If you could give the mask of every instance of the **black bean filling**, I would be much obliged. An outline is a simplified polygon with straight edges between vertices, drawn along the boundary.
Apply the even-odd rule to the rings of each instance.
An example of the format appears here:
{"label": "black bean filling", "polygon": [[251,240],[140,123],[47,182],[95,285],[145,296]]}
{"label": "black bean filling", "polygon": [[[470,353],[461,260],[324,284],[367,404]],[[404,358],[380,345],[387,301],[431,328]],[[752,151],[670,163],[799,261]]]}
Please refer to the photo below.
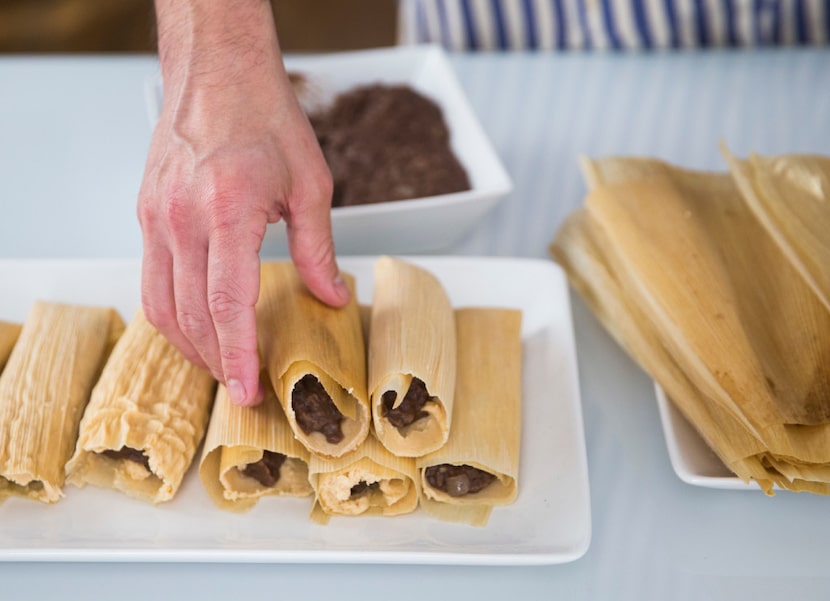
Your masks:
{"label": "black bean filling", "polygon": [[118,450],[104,450],[101,454],[109,458],[116,460],[128,460],[143,465],[150,472],[149,459],[142,451],[129,447],[125,446]]}
{"label": "black bean filling", "polygon": [[286,455],[276,452],[265,450],[262,459],[256,462],[248,464],[241,472],[243,475],[257,480],[263,486],[270,487],[274,486],[280,478],[280,469],[286,459]]}
{"label": "black bean filling", "polygon": [[468,465],[459,465],[442,464],[428,467],[425,472],[427,480],[432,487],[445,492],[452,497],[458,497],[478,492],[484,489],[495,480],[495,476],[487,472]]}
{"label": "black bean filling", "polygon": [[321,432],[329,443],[336,444],[340,442],[344,436],[341,429],[341,423],[344,417],[334,404],[331,398],[317,378],[311,374],[307,374],[295,384],[292,394],[292,406],[298,424],[305,433]]}
{"label": "black bean filling", "polygon": [[355,498],[368,493],[379,489],[379,482],[374,482],[370,484],[365,481],[361,480],[351,488],[350,493],[350,498]]}
{"label": "black bean filling", "polygon": [[393,426],[400,429],[410,425],[416,421],[430,415],[422,409],[430,397],[424,382],[418,378],[413,378],[401,404],[397,407],[393,408],[398,394],[394,391],[386,391],[382,396],[383,414]]}

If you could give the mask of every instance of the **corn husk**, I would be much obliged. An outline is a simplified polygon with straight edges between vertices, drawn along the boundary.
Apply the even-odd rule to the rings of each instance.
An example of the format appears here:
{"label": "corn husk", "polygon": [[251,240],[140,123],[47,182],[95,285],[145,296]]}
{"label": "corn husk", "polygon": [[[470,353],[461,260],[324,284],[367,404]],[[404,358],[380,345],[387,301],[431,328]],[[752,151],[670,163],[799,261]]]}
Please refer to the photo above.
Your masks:
{"label": "corn husk", "polygon": [[2,373],[22,328],[20,324],[8,322],[0,320],[0,373]]}
{"label": "corn husk", "polygon": [[[486,525],[493,506],[510,504],[515,500],[518,488],[522,414],[521,408],[522,374],[521,310],[486,308],[464,308],[455,311],[458,351],[457,376],[452,427],[447,443],[442,448],[416,460],[419,476],[420,504],[432,515],[442,520],[460,522],[478,526]],[[431,486],[426,477],[426,468],[443,464],[468,465],[494,475],[496,479],[481,491],[461,496],[454,496]]]}
{"label": "corn husk", "polygon": [[[414,459],[392,455],[371,433],[359,448],[342,457],[331,459],[312,455],[309,464],[309,479],[315,492],[315,499],[310,518],[318,524],[326,524],[332,515],[351,516],[363,515],[392,516],[413,512],[417,507],[418,499],[416,484],[416,469]],[[362,482],[369,484],[378,483],[378,488],[358,495],[351,494],[352,487]]]}
{"label": "corn husk", "polygon": [[[131,321],[106,364],[82,419],[75,453],[66,466],[68,482],[81,487],[87,484],[118,490],[134,498],[154,503],[168,501],[174,497],[204,435],[212,402],[215,382],[209,373],[193,365],[148,322],[140,309]],[[148,461],[148,467],[132,459],[107,457],[105,452],[120,451],[125,448],[140,452]]]}
{"label": "corn husk", "polygon": [[37,301],[32,306],[0,379],[0,441],[0,481],[4,481],[0,496],[17,495],[45,502],[56,502],[63,496],[62,487],[65,480],[64,466],[72,453],[77,439],[79,423],[93,387],[117,339],[125,326],[116,311],[108,308],[88,307],[41,301]]}
{"label": "corn husk", "polygon": [[[331,457],[340,456],[358,447],[368,435],[371,420],[366,383],[366,351],[358,306],[354,293],[347,307],[338,309],[327,306],[312,296],[303,285],[291,262],[271,262],[262,264],[260,294],[257,306],[258,340],[263,363],[279,399],[294,435],[311,452]],[[305,433],[298,423],[292,400],[292,393],[296,384],[307,374],[313,375],[322,385],[336,407],[344,417],[341,423],[343,439],[338,443],[329,442],[321,432]],[[354,290],[354,278],[348,274],[343,274],[349,286]]]}
{"label": "corn husk", "polygon": [[[308,478],[309,451],[296,440],[275,394],[269,388],[263,402],[254,407],[240,407],[233,404],[225,387],[220,385],[217,392],[203,451],[199,472],[200,478],[209,495],[216,505],[222,509],[239,512],[249,510],[264,496],[309,496],[312,491]],[[262,460],[265,451],[284,454],[287,458],[280,468],[279,477],[273,486],[266,486],[256,479],[245,475],[243,471],[248,465]]]}
{"label": "corn husk", "polygon": [[[585,209],[570,214],[557,234],[550,251],[568,274],[570,282],[610,334],[642,368],[661,384],[667,395],[704,438],[708,444],[726,465],[746,482],[756,473],[764,471],[758,456],[764,452],[764,446],[733,415],[702,395],[663,346],[655,330],[638,304],[627,295],[596,238],[596,227]],[[773,482],[765,476],[759,479],[759,483],[767,492],[772,490]],[[744,469],[744,461],[752,464]]]}
{"label": "corn husk", "polygon": [[[594,189],[587,200],[588,208],[574,213],[560,230],[550,250],[568,272],[570,280],[610,332],[657,381],[728,467],[745,480],[754,479],[770,494],[774,484],[795,490],[828,491],[822,465],[828,461],[827,427],[822,422],[827,345],[816,342],[810,333],[827,332],[827,316],[800,278],[749,213],[729,176],[677,170],[655,160],[611,159],[586,164],[586,179]],[[820,423],[805,426],[804,421]]]}
{"label": "corn husk", "polygon": [[830,157],[801,155],[767,157],[751,154],[747,160],[738,160],[723,148],[733,176],[741,191],[746,204],[785,257],[795,268],[826,308],[830,312]]}
{"label": "corn husk", "polygon": [[[456,368],[456,346],[453,310],[448,297],[440,282],[429,272],[413,264],[389,257],[381,257],[375,264],[373,305],[369,341],[369,388],[371,396],[373,424],[378,440],[395,455],[417,457],[438,449],[446,443],[451,425]],[[405,396],[414,377],[423,381],[430,396],[423,409],[428,415],[403,428],[397,428],[384,417],[382,396],[390,390],[396,394],[393,408],[399,407]]]}

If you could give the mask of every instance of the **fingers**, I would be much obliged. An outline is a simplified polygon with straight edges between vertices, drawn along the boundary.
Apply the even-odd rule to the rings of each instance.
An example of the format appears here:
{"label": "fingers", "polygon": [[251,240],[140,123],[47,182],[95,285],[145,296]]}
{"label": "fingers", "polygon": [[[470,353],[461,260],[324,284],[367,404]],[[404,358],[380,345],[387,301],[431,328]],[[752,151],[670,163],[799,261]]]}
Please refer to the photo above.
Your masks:
{"label": "fingers", "polygon": [[220,351],[219,358],[227,387],[232,400],[237,405],[248,406],[256,404],[262,399],[263,393],[259,380],[259,368],[255,316],[255,306],[259,291],[260,264],[258,254],[262,236],[233,229],[217,231],[211,240],[207,273],[207,301]]}
{"label": "fingers", "polygon": [[[254,212],[242,217],[246,212],[235,202],[222,203],[217,200],[197,205],[190,199],[172,195],[163,203],[143,203],[140,208],[140,219],[144,236],[144,259],[142,265],[142,303],[149,321],[191,362],[209,370],[216,379],[227,385],[233,401],[240,405],[254,405],[264,396],[257,377],[259,371],[254,308],[259,288],[259,267],[258,252],[265,226],[265,216]],[[216,208],[206,209],[204,204]],[[261,228],[255,225],[262,220]]]}
{"label": "fingers", "polygon": [[141,297],[143,310],[149,322],[155,326],[172,344],[178,348],[185,358],[201,368],[208,368],[200,354],[179,327],[174,294],[173,257],[168,248],[166,233],[158,227],[150,210],[143,210],[141,219],[143,232],[143,255],[141,273]]}
{"label": "fingers", "polygon": [[225,380],[220,359],[220,351],[211,313],[207,301],[207,275],[208,251],[206,242],[200,243],[197,238],[190,235],[174,241],[173,262],[173,292],[175,301],[176,319],[179,329],[200,356],[204,364],[217,380],[224,382]]}
{"label": "fingers", "polygon": [[336,261],[331,229],[330,197],[307,198],[305,202],[297,206],[293,206],[285,216],[290,252],[301,279],[312,293],[323,302],[336,307],[345,305],[351,297],[350,290],[341,276]]}

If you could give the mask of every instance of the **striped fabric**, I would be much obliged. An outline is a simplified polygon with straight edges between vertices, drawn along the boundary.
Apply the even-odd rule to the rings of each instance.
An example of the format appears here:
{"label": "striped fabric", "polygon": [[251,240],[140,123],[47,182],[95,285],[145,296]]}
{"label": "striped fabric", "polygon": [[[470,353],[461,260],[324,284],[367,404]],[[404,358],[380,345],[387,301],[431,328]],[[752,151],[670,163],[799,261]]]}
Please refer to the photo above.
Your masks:
{"label": "striped fabric", "polygon": [[399,0],[401,8],[401,43],[437,43],[452,51],[477,50],[580,50],[601,49],[614,50],[721,47],[747,47],[777,45],[824,45],[830,36],[830,0]]}

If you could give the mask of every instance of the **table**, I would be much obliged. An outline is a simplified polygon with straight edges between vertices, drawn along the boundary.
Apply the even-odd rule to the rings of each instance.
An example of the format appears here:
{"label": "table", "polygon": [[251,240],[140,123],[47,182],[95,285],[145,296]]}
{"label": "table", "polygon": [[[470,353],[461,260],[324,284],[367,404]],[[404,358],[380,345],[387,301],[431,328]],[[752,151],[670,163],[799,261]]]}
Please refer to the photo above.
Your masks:
{"label": "table", "polygon": [[[436,594],[448,598],[551,598],[576,600],[825,599],[830,589],[830,523],[827,498],[786,492],[769,499],[758,493],[702,489],[684,484],[671,472],[650,381],[605,333],[579,298],[572,295],[592,496],[593,538],[586,556],[575,562],[556,566],[496,568],[420,566],[0,563],[3,598],[61,599],[83,595],[86,599],[241,598],[256,592],[292,598],[363,599],[379,590],[394,590],[396,600],[419,599]],[[564,215],[581,204],[585,189],[576,164],[578,155],[636,154],[658,157],[691,168],[725,170],[717,145],[724,140],[734,153],[830,152],[830,52],[818,49],[682,54],[481,54],[450,57],[472,104],[514,180],[515,190],[480,226],[448,252],[467,255],[547,256],[547,245]],[[159,72],[153,56],[11,57],[0,59],[0,257],[140,257],[141,239],[135,216],[135,202],[150,136],[143,95],[144,79]]]}

